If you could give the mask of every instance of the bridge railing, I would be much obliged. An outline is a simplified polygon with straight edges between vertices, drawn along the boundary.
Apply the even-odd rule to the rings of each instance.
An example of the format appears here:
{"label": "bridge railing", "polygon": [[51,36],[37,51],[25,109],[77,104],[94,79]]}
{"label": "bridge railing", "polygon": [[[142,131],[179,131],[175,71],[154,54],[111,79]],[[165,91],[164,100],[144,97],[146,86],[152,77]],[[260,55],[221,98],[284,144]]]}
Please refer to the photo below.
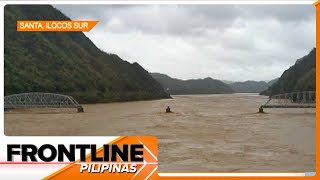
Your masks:
{"label": "bridge railing", "polygon": [[77,108],[79,112],[83,112],[83,108],[82,107],[73,97],[65,95],[52,93],[44,93],[34,92],[32,93],[25,93],[9,95],[4,97],[4,108],[7,109],[12,109],[39,108]]}

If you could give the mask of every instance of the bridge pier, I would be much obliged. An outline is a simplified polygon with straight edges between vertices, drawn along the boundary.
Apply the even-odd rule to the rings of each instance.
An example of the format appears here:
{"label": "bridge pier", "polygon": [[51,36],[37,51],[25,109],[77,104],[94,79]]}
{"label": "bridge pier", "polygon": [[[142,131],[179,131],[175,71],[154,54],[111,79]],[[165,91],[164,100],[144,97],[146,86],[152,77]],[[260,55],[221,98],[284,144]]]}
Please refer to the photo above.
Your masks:
{"label": "bridge pier", "polygon": [[82,106],[81,106],[77,108],[77,112],[79,113],[84,112],[84,110]]}
{"label": "bridge pier", "polygon": [[259,111],[259,113],[264,113],[263,108],[264,107],[260,106]]}

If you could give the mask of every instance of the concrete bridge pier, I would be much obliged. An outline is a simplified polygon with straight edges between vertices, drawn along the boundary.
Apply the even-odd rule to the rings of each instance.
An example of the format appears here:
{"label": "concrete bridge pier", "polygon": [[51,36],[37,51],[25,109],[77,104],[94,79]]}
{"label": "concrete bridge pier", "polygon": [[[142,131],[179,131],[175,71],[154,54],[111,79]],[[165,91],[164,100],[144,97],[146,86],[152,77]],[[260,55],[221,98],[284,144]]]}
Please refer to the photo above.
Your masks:
{"label": "concrete bridge pier", "polygon": [[259,111],[259,113],[264,113],[263,108],[264,107],[260,106]]}
{"label": "concrete bridge pier", "polygon": [[79,113],[84,112],[84,110],[82,106],[81,106],[77,108],[77,112]]}

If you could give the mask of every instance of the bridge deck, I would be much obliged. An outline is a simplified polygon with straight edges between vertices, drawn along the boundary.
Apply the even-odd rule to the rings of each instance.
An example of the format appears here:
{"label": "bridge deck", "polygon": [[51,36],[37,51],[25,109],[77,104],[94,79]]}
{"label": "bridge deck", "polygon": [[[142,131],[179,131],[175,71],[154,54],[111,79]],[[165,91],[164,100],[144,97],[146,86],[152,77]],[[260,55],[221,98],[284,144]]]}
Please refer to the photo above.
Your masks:
{"label": "bridge deck", "polygon": [[75,106],[71,105],[7,105],[3,108],[10,109],[22,109],[37,108],[79,108],[83,106],[79,105]]}
{"label": "bridge deck", "polygon": [[314,105],[263,105],[260,107],[265,108],[316,108],[316,106]]}

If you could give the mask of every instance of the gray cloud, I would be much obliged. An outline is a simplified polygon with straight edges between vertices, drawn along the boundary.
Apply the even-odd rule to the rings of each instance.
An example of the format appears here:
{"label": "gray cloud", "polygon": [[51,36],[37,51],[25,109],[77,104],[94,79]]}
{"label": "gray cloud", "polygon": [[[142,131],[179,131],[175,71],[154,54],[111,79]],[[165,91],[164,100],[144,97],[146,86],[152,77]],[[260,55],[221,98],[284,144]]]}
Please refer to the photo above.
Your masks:
{"label": "gray cloud", "polygon": [[311,5],[89,5],[54,5],[72,19],[96,19],[101,21],[91,32],[85,34],[103,51],[114,53],[131,62],[136,61],[148,70],[154,72],[161,72],[181,79],[210,77],[219,79],[238,80],[269,80],[279,76],[285,69],[294,64],[295,60],[307,54],[315,45],[315,6]]}

